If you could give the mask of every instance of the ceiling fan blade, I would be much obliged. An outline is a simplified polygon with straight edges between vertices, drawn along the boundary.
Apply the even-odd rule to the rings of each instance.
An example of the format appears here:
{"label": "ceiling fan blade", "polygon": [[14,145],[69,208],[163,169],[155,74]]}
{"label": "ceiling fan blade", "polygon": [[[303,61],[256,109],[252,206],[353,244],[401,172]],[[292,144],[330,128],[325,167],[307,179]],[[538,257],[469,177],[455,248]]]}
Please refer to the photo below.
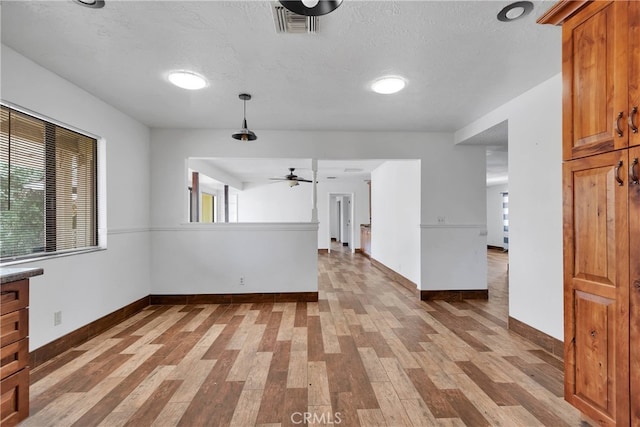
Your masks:
{"label": "ceiling fan blade", "polygon": [[305,179],[298,178],[297,181],[302,182],[307,182],[312,183],[313,181]]}
{"label": "ceiling fan blade", "polygon": [[268,178],[271,180],[286,181],[290,180],[291,179],[285,178]]}

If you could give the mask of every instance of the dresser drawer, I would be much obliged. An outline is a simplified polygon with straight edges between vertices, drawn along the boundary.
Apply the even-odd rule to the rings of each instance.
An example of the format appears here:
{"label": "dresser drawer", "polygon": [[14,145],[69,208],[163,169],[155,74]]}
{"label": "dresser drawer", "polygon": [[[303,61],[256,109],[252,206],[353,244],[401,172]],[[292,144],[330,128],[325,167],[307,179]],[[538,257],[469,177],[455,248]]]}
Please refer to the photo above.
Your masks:
{"label": "dresser drawer", "polygon": [[28,370],[24,369],[7,378],[0,381],[0,425],[7,427],[15,426],[29,415],[29,375]]}
{"label": "dresser drawer", "polygon": [[0,316],[26,307],[29,305],[29,281],[26,279],[12,282],[11,282],[0,285]]}
{"label": "dresser drawer", "polygon": [[26,338],[21,340],[0,348],[0,379],[3,379],[12,375],[27,366],[28,360],[28,339]]}
{"label": "dresser drawer", "polygon": [[3,347],[7,345],[20,340],[28,336],[28,323],[29,319],[28,312],[27,308],[11,312],[0,316],[0,347]]}

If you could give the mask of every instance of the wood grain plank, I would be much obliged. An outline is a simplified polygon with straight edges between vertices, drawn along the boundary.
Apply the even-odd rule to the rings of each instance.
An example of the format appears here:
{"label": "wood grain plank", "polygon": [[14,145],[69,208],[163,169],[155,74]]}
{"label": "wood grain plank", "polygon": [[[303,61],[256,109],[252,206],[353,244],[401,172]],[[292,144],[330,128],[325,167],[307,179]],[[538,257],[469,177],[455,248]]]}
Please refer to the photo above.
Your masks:
{"label": "wood grain plank", "polygon": [[357,412],[359,421],[361,426],[382,427],[387,427],[387,423],[381,409],[358,409]]}
{"label": "wood grain plank", "polygon": [[235,427],[242,427],[254,425],[260,406],[263,394],[263,390],[259,389],[244,389],[241,393],[230,423],[230,426]]}
{"label": "wood grain plank", "polygon": [[373,382],[372,386],[376,396],[387,425],[394,426],[413,426],[406,412],[391,383],[387,382]]}
{"label": "wood grain plank", "polygon": [[331,405],[331,401],[326,364],[324,361],[310,361],[308,364],[308,404],[311,406]]}
{"label": "wood grain plank", "polygon": [[182,384],[182,380],[164,380],[158,387],[127,421],[124,425],[126,427],[137,427],[145,425],[152,425],[158,416],[169,402],[169,400]]}
{"label": "wood grain plank", "polygon": [[389,378],[375,351],[369,347],[358,348],[359,353],[368,376],[370,382],[384,382],[389,381]]}

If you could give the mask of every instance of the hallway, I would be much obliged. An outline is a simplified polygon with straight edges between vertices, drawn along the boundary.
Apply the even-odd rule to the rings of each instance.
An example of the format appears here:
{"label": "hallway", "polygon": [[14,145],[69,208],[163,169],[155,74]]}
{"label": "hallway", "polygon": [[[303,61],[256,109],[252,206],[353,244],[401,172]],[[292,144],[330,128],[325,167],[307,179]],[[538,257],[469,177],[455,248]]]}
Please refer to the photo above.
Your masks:
{"label": "hallway", "polygon": [[419,301],[412,292],[392,282],[363,255],[334,251],[319,255],[319,301],[315,303],[267,303],[223,305],[152,306],[92,340],[31,371],[31,416],[21,426],[120,426],[202,426],[206,425],[277,426],[308,424],[337,424],[345,426],[498,426],[580,426],[581,414],[562,400],[562,362],[506,329],[506,261],[498,257],[490,257],[490,293],[500,297],[488,302],[474,301],[455,303]]}

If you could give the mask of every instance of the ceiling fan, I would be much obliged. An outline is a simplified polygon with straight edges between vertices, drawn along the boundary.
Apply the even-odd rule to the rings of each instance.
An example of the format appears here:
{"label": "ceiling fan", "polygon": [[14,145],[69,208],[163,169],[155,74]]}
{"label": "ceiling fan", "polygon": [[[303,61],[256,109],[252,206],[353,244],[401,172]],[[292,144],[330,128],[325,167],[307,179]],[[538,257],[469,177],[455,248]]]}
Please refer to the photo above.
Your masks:
{"label": "ceiling fan", "polygon": [[301,178],[294,174],[295,168],[289,168],[290,173],[283,178],[269,178],[272,180],[284,181],[288,181],[290,187],[297,186],[301,182],[309,182],[309,183],[313,182],[313,181]]}

